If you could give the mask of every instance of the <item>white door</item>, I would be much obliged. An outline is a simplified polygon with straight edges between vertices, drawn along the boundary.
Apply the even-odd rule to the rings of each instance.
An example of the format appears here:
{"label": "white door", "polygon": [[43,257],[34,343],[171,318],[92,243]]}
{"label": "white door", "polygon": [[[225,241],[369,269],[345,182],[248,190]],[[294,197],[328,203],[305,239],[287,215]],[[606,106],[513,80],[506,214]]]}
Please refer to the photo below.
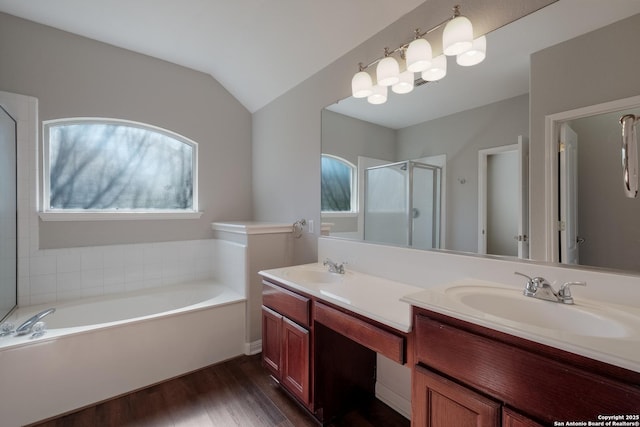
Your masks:
{"label": "white door", "polygon": [[567,123],[563,123],[560,128],[559,154],[560,210],[559,228],[560,236],[560,262],[568,264],[579,264],[578,237],[578,138],[576,134]]}
{"label": "white door", "polygon": [[528,143],[525,137],[520,136],[517,144],[479,150],[478,177],[478,252],[482,254],[491,254],[513,256],[528,259]]}

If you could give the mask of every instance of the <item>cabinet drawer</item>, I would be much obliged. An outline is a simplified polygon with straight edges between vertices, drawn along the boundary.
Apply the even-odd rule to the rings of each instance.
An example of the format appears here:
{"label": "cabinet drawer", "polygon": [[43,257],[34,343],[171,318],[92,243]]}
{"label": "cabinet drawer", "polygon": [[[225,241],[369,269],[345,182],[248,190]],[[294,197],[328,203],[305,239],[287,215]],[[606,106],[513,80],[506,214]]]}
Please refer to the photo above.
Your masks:
{"label": "cabinet drawer", "polygon": [[404,350],[405,338],[394,334],[364,321],[323,304],[316,302],[314,313],[314,320],[366,347],[377,352],[398,363],[405,364],[405,352]]}
{"label": "cabinet drawer", "polygon": [[416,357],[417,361],[498,399],[505,403],[537,418],[550,422],[557,420],[596,420],[598,415],[605,414],[637,413],[640,400],[640,388],[628,385],[565,363],[559,362],[531,351],[488,338],[418,314],[415,318]]}
{"label": "cabinet drawer", "polygon": [[263,291],[262,293],[263,305],[285,316],[299,324],[308,328],[310,327],[310,299],[295,293],[270,282],[263,280]]}

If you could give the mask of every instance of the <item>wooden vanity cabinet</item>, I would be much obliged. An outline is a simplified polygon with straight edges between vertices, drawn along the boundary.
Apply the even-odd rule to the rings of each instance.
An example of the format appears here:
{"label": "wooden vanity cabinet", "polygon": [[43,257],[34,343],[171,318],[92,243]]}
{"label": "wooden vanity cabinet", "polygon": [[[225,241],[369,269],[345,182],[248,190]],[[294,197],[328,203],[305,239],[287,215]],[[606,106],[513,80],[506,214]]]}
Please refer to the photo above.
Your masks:
{"label": "wooden vanity cabinet", "polygon": [[262,356],[263,364],[286,391],[297,399],[323,424],[330,423],[355,407],[366,403],[375,396],[376,368],[376,352],[403,365],[407,360],[407,334],[393,329],[366,317],[290,288],[266,277],[263,281],[262,306]]}
{"label": "wooden vanity cabinet", "polygon": [[263,364],[288,392],[294,396],[307,407],[311,410],[310,361],[310,319],[311,299],[269,282],[263,280],[262,333],[262,356]]}
{"label": "wooden vanity cabinet", "polygon": [[414,426],[450,426],[499,427],[500,413],[500,404],[418,365],[414,370],[412,384],[412,417]]}
{"label": "wooden vanity cabinet", "polygon": [[640,374],[587,358],[422,309],[414,307],[415,349],[416,364],[413,368],[412,392],[413,426],[480,426],[533,427],[543,425],[553,425],[554,421],[598,421],[598,415],[625,414],[637,414],[640,410]]}

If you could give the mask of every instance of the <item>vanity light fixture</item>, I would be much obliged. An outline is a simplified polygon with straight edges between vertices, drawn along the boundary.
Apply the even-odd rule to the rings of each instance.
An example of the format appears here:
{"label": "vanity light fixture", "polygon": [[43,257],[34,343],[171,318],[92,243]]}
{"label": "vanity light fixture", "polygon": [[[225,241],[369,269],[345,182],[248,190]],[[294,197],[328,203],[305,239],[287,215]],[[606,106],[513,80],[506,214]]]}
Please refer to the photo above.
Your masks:
{"label": "vanity light fixture", "polygon": [[368,102],[375,105],[383,104],[387,101],[388,93],[388,88],[389,87],[385,86],[376,85],[372,87],[372,94],[368,96]]}
{"label": "vanity light fixture", "polygon": [[422,72],[422,79],[426,81],[436,81],[441,79],[445,77],[447,72],[447,60],[444,54],[433,59],[431,66],[426,70]]}
{"label": "vanity light fixture", "polygon": [[481,62],[485,59],[486,55],[486,38],[484,35],[474,40],[470,49],[456,56],[456,61],[458,65],[465,66],[472,66],[477,64]]}
{"label": "vanity light fixture", "polygon": [[[447,56],[456,56],[456,61],[459,65],[466,66],[476,65],[484,60],[486,56],[486,36],[473,39],[473,28],[470,20],[460,14],[459,6],[455,5],[453,9],[453,16],[447,19],[429,30],[423,32],[419,29],[414,30],[414,39],[392,50],[388,48],[384,48],[384,56],[378,58],[366,65],[359,63],[359,71],[352,77],[352,95],[357,98],[367,98],[370,103],[381,104],[387,101],[387,87],[391,87],[393,92],[400,94],[411,92],[414,86],[415,78],[414,73],[421,73],[422,80],[435,81],[445,78],[447,66]],[[432,45],[423,37],[444,26],[442,37],[443,42],[442,49],[443,54],[433,58]],[[374,77],[367,70],[376,65]]]}
{"label": "vanity light fixture", "polygon": [[376,72],[377,84],[381,86],[391,86],[395,84],[399,81],[400,68],[398,62],[394,57],[390,56],[391,53],[389,51],[386,47],[384,57],[378,63],[376,68]]}
{"label": "vanity light fixture", "polygon": [[399,94],[403,94],[411,92],[414,88],[414,74],[411,70],[406,70],[401,72],[399,76],[399,81],[392,86],[392,92]]}

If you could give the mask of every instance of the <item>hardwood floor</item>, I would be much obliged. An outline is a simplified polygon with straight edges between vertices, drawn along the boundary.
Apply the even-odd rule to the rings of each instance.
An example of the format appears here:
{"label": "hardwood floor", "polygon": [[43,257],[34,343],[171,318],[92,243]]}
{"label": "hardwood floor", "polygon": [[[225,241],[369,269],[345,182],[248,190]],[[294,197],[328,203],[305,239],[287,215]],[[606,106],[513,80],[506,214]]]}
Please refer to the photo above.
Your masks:
{"label": "hardwood floor", "polygon": [[[182,426],[205,427],[209,426],[276,427],[291,426],[295,427],[318,426],[315,420],[309,415],[272,381],[261,365],[260,355],[239,357],[169,381],[98,404],[64,416],[33,425],[40,427],[95,427]],[[409,427],[409,421],[378,400],[374,400],[363,407],[347,414],[330,426],[334,427]]]}

